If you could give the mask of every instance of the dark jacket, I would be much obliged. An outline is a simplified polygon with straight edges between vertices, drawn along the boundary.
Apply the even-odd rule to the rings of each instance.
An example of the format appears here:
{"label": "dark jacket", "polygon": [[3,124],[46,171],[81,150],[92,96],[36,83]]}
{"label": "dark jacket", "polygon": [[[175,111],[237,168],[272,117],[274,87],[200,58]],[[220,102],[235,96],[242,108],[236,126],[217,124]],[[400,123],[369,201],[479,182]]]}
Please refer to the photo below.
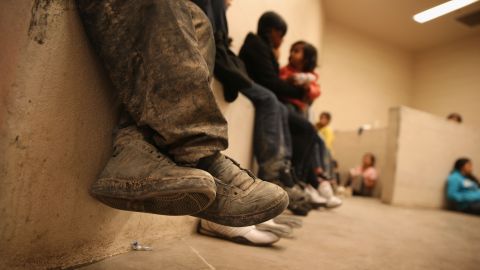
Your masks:
{"label": "dark jacket", "polygon": [[259,36],[252,33],[249,33],[240,51],[239,55],[245,64],[249,76],[257,83],[274,92],[278,98],[302,98],[304,94],[304,90],[293,86],[279,78],[279,65],[273,53],[272,48],[267,41]]}
{"label": "dark jacket", "polygon": [[250,88],[252,85],[252,81],[248,76],[243,63],[229,48],[228,26],[225,11],[225,4],[224,0],[191,0],[196,4],[204,11],[211,21],[214,32],[216,51],[214,74],[223,86],[225,101],[232,102],[237,98],[239,90]]}

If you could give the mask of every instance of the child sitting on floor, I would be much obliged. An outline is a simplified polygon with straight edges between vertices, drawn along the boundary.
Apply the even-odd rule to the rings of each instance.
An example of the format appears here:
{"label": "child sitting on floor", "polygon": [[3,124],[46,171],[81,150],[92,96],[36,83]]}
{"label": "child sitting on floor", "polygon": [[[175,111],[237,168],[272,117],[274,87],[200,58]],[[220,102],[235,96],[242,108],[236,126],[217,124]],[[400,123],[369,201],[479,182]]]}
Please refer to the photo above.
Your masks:
{"label": "child sitting on floor", "polygon": [[461,158],[456,161],[453,169],[447,180],[447,189],[446,196],[451,205],[452,210],[460,211],[473,214],[480,215],[480,184],[477,178],[473,174],[473,166],[471,160],[467,158]]}
{"label": "child sitting on floor", "polygon": [[320,96],[320,88],[317,82],[318,76],[314,71],[317,65],[317,51],[313,45],[303,41],[296,41],[291,47],[289,59],[289,64],[280,70],[280,78],[296,86],[302,86],[305,90],[305,94],[303,99],[297,99],[289,98],[284,101],[294,106],[295,110],[304,115],[307,116],[308,108],[315,99]]}
{"label": "child sitting on floor", "polygon": [[371,153],[366,153],[363,157],[362,161],[362,165],[351,169],[349,173],[349,177],[347,185],[353,189],[353,194],[363,196],[372,196],[374,188],[378,178],[378,173],[375,167],[375,156]]}

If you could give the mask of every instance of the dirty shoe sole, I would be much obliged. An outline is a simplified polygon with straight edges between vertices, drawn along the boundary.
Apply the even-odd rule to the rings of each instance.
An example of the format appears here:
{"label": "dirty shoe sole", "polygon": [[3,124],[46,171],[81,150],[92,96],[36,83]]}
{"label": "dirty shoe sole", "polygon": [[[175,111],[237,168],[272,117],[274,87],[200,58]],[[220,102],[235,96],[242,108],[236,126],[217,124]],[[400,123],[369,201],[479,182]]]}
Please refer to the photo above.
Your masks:
{"label": "dirty shoe sole", "polygon": [[226,240],[245,245],[263,247],[269,247],[273,245],[273,243],[263,244],[254,243],[246,238],[241,236],[231,237],[226,236],[222,234],[212,231],[206,229],[201,226],[201,222],[198,222],[197,229],[197,231],[199,234],[211,237],[218,238]]}
{"label": "dirty shoe sole", "polygon": [[[138,184],[116,179],[101,179],[94,184],[90,191],[91,195],[101,202],[113,208],[128,211],[142,212],[163,215],[191,215],[199,212],[205,209],[214,201],[216,186],[208,179],[203,179],[196,178],[192,179],[169,179],[178,182],[186,180],[191,186],[187,188],[175,188],[159,190],[158,186],[165,185],[166,179],[148,181],[148,184],[143,184],[141,188],[141,192],[134,192],[133,196],[130,188],[126,188],[128,192],[121,192],[122,188],[118,189],[119,185],[125,187],[126,182],[131,185]],[[99,185],[98,182],[105,182]]]}
{"label": "dirty shoe sole", "polygon": [[255,213],[235,216],[222,216],[211,213],[208,213],[208,210],[192,215],[194,216],[205,219],[212,222],[227,226],[236,227],[242,227],[260,224],[273,218],[281,214],[287,207],[289,203],[289,199],[287,193],[283,193],[285,194],[277,201],[272,203],[271,207],[264,211]]}

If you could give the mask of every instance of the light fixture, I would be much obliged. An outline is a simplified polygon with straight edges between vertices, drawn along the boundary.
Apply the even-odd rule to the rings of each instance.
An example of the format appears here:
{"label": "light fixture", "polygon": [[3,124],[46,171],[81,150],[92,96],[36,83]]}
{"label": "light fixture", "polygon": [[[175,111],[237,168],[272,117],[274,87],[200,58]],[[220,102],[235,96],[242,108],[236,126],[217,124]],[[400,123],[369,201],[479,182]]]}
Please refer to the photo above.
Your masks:
{"label": "light fixture", "polygon": [[464,7],[480,0],[452,0],[450,1],[449,1],[429,9],[419,13],[413,16],[414,20],[419,23],[423,23],[444,15],[451,12]]}

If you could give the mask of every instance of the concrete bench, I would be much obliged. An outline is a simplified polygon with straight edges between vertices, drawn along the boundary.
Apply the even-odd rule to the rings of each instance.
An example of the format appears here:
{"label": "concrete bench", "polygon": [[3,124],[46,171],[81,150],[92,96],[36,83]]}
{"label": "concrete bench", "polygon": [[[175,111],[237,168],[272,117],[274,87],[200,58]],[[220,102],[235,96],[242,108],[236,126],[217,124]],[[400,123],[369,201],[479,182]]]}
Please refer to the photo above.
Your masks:
{"label": "concrete bench", "polygon": [[[0,233],[0,265],[13,269],[27,269],[65,267],[100,259],[129,250],[130,241],[136,240],[147,242],[156,239],[168,239],[185,237],[193,232],[196,219],[189,217],[171,217],[132,213],[112,209],[101,204],[89,196],[87,190],[111,155],[111,132],[116,120],[116,104],[111,86],[85,35],[76,11],[70,1],[45,1],[46,5],[38,5],[40,17],[32,16],[33,1],[8,1],[1,3],[2,17],[9,24],[0,24],[1,32],[5,34],[0,49],[1,92],[0,121],[0,167]],[[252,159],[253,107],[242,95],[235,103],[227,104],[220,98],[218,102],[229,123],[230,146],[227,153],[249,168]],[[221,98],[221,91],[217,86],[214,93]]]}

